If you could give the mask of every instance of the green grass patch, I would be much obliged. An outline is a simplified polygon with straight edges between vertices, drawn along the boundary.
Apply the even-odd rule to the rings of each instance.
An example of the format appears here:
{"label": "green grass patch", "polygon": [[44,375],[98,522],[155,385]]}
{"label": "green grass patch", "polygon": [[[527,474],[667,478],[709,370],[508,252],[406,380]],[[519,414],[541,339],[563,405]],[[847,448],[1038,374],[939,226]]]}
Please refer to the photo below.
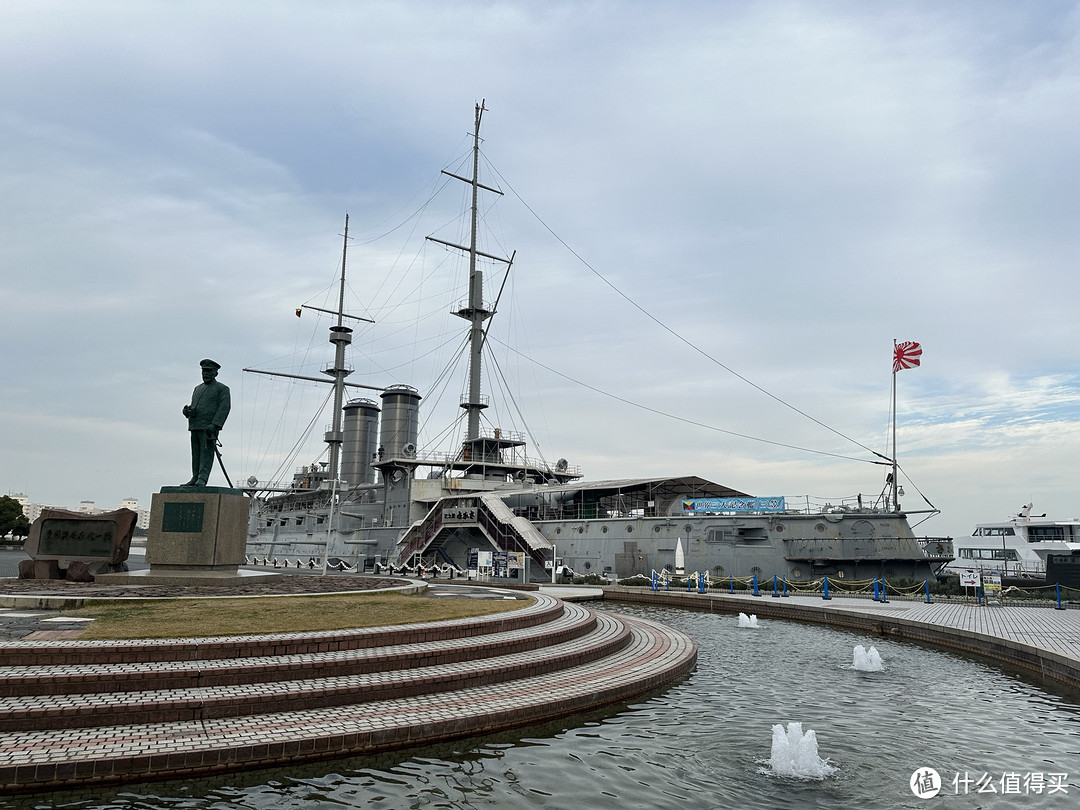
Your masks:
{"label": "green grass patch", "polygon": [[110,602],[91,602],[78,609],[64,611],[59,615],[95,619],[78,638],[91,640],[158,639],[340,630],[447,620],[505,612],[523,607],[528,602],[459,597],[439,598],[391,593],[372,594],[206,599],[136,600]]}

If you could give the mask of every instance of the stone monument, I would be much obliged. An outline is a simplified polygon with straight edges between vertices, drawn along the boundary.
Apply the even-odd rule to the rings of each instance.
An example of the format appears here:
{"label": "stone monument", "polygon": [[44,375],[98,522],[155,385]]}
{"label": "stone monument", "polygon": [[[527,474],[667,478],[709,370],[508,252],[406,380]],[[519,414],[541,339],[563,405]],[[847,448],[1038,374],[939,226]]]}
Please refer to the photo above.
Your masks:
{"label": "stone monument", "polygon": [[33,523],[22,550],[31,558],[19,563],[19,578],[24,579],[66,579],[74,581],[93,581],[97,575],[128,570],[126,562],[134,529],[137,521],[137,513],[129,509],[121,509],[106,513],[90,514],[58,509],[44,509]]}

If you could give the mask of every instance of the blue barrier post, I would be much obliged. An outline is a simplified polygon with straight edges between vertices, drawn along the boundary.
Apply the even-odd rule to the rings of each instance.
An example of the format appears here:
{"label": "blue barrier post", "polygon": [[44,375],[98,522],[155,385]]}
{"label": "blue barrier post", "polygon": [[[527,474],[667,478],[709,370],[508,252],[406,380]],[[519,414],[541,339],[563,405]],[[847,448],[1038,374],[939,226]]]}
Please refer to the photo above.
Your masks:
{"label": "blue barrier post", "polygon": [[873,601],[879,601],[879,594],[878,579],[875,577],[873,581]]}
{"label": "blue barrier post", "polygon": [[1060,610],[1064,610],[1064,607],[1062,606],[1060,590],[1060,584],[1058,583],[1055,584],[1056,589],[1057,605],[1056,609]]}
{"label": "blue barrier post", "polygon": [[706,593],[707,588],[706,587],[706,580],[704,575],[700,575],[698,581],[699,589],[699,593],[703,594]]}
{"label": "blue barrier post", "polygon": [[753,573],[752,592],[753,596],[760,596],[758,586],[757,575]]}
{"label": "blue barrier post", "polygon": [[823,599],[826,600],[830,600],[831,598],[829,595],[828,580],[827,575],[823,577],[824,588],[824,592]]}
{"label": "blue barrier post", "polygon": [[654,569],[651,576],[651,590],[655,591],[658,590],[658,575]]}
{"label": "blue barrier post", "polygon": [[783,579],[783,590],[782,597],[786,598],[787,596],[787,590],[786,575]]}
{"label": "blue barrier post", "polygon": [[774,573],[773,582],[773,598],[778,598],[778,577]]}
{"label": "blue barrier post", "polygon": [[925,589],[925,593],[926,603],[929,604],[931,603],[931,597],[930,595],[928,579],[924,580]]}
{"label": "blue barrier post", "polygon": [[733,576],[729,574],[729,591],[732,595],[734,593]]}

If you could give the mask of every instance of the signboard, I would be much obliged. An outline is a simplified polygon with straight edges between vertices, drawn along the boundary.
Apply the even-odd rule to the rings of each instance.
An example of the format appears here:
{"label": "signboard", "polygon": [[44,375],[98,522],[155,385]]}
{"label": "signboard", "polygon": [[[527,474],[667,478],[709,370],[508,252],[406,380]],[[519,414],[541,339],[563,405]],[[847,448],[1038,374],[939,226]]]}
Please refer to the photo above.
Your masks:
{"label": "signboard", "polygon": [[204,508],[205,504],[200,502],[165,502],[163,506],[162,519],[162,532],[191,533],[199,533],[203,531]]}
{"label": "signboard", "polygon": [[43,556],[70,557],[91,557],[112,558],[114,550],[114,542],[118,529],[115,521],[94,521],[75,519],[46,519],[41,523],[38,553]]}
{"label": "signboard", "polygon": [[700,499],[682,499],[682,513],[759,512],[783,512],[785,508],[785,500],[784,497],[743,497]]}
{"label": "signboard", "polygon": [[983,585],[984,595],[988,598],[1000,598],[1002,590],[1001,576],[995,573],[986,575],[983,580]]}
{"label": "signboard", "polygon": [[980,572],[973,570],[960,571],[959,577],[961,587],[979,587],[981,584],[981,577]]}

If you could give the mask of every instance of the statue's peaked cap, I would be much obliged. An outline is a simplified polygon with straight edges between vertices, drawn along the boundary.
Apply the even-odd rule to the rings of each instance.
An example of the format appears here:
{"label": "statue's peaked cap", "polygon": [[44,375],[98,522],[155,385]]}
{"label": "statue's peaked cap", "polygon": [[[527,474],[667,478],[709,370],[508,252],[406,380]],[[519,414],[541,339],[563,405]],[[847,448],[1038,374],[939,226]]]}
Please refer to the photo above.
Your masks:
{"label": "statue's peaked cap", "polygon": [[210,359],[204,359],[200,361],[200,366],[204,368],[220,369],[220,364]]}

